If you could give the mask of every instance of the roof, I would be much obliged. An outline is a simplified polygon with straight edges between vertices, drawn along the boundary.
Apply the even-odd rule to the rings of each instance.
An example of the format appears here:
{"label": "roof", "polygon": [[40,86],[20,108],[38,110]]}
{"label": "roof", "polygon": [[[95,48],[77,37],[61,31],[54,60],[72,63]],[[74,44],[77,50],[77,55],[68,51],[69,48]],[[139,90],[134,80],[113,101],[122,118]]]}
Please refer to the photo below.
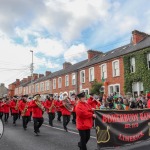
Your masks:
{"label": "roof", "polygon": [[128,54],[142,49],[148,47],[150,47],[150,36],[149,36],[137,44],[135,45],[134,45],[131,43],[120,47],[112,50],[108,52],[101,54],[97,55],[94,57],[89,61],[83,65],[79,67],[81,68],[78,69],[82,69],[82,68],[90,66],[95,64],[104,62],[111,59],[116,58],[120,56]]}

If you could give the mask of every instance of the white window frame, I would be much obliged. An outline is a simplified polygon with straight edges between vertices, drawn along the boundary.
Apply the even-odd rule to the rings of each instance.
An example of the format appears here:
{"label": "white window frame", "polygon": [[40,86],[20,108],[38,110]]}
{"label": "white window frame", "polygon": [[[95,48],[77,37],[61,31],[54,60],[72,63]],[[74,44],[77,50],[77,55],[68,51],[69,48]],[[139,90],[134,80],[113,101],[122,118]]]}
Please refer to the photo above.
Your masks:
{"label": "white window frame", "polygon": [[[135,62],[135,57],[131,57],[130,60],[130,72],[133,73],[134,73],[136,69]],[[132,71],[132,69],[133,69],[133,70]]]}
{"label": "white window frame", "polygon": [[[113,77],[121,76],[120,75],[120,67],[119,60],[114,60],[113,62],[112,60],[112,65]],[[114,66],[115,62],[118,62],[118,74],[116,76],[115,71],[115,67],[114,69],[115,65]]]}
{"label": "white window frame", "polygon": [[150,68],[150,64],[149,66],[150,62],[150,53],[147,54],[147,59],[148,71]]}
{"label": "white window frame", "polygon": [[88,91],[88,95],[89,93],[89,88],[85,88],[87,89],[83,89],[79,92],[84,92]]}
{"label": "white window frame", "polygon": [[66,75],[65,78],[65,85],[66,87],[69,86],[69,75]]}
{"label": "white window frame", "polygon": [[[76,83],[76,74],[74,73],[72,73],[72,85],[75,85]],[[74,78],[73,79],[73,77],[74,77]]]}
{"label": "white window frame", "polygon": [[[101,80],[103,77],[103,72],[104,74],[104,79],[107,79],[107,64],[105,63],[100,66],[101,68]],[[105,67],[105,71],[103,71],[103,67]]]}
{"label": "white window frame", "polygon": [[[81,70],[80,73],[80,83],[85,83],[85,70]],[[81,75],[83,71],[84,73],[84,81],[82,80],[82,76]]]}
{"label": "white window frame", "polygon": [[53,89],[56,89],[56,79],[57,78],[53,79]]}
{"label": "white window frame", "polygon": [[[61,88],[62,86],[62,77],[59,77],[58,80],[58,88]],[[61,81],[61,82],[60,83],[60,81]]]}
{"label": "white window frame", "polygon": [[69,91],[69,96],[70,98],[72,94],[75,93],[75,90],[71,90],[73,91]]}
{"label": "white window frame", "polygon": [[26,90],[25,94],[28,94],[28,86],[24,88],[26,88],[26,89],[25,92]]}
{"label": "white window frame", "polygon": [[48,91],[50,86],[50,82],[49,81],[45,81],[45,91]]}
{"label": "white window frame", "polygon": [[29,93],[31,93],[31,85],[29,85]]}
{"label": "white window frame", "polygon": [[119,91],[118,95],[120,95],[120,84],[112,84],[108,86],[108,91],[109,95],[112,94],[112,92],[110,92],[110,87],[114,87],[113,88],[113,93],[116,92],[114,89],[115,89],[115,86],[119,86]]}
{"label": "white window frame", "polygon": [[[95,75],[94,71],[94,67],[90,67],[92,68],[89,68],[89,82],[90,82],[94,81]],[[91,71],[92,69],[92,73]]]}
{"label": "white window frame", "polygon": [[44,90],[44,82],[41,82],[40,85],[40,91],[43,92]]}
{"label": "white window frame", "polygon": [[[132,84],[132,88],[133,98],[134,96],[134,92],[136,92],[137,92],[138,96],[140,95],[143,90],[144,92],[144,89],[143,82],[133,82]],[[133,84],[135,84],[137,89],[136,90],[136,91],[133,89]],[[141,86],[141,85],[142,85],[143,86]],[[141,88],[142,87],[142,90]]]}
{"label": "white window frame", "polygon": [[39,85],[38,82],[35,86],[35,92],[39,92]]}

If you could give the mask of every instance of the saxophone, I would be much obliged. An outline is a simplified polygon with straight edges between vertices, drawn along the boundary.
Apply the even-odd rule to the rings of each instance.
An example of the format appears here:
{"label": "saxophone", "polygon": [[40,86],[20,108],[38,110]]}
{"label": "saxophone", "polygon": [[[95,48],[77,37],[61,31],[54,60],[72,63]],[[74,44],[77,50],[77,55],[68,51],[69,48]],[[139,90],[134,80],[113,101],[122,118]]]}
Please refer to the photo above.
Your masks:
{"label": "saxophone", "polygon": [[55,107],[54,104],[55,104],[54,101],[54,99],[49,109],[49,112],[51,112],[53,107]]}
{"label": "saxophone", "polygon": [[19,104],[19,100],[17,100],[15,108],[15,110],[18,110]]}
{"label": "saxophone", "polygon": [[22,115],[23,117],[28,109],[28,104],[27,101],[23,111],[22,110]]}
{"label": "saxophone", "polygon": [[44,106],[42,105],[40,101],[35,100],[36,105],[44,112],[45,110]]}

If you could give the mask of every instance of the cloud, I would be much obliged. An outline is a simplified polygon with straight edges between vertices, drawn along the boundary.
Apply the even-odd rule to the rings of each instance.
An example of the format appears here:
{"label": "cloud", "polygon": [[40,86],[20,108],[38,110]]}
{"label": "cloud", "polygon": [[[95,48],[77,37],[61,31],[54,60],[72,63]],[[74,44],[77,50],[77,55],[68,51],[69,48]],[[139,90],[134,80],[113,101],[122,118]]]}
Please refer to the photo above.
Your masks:
{"label": "cloud", "polygon": [[75,45],[73,45],[67,49],[67,50],[64,54],[64,59],[69,62],[74,63],[72,64],[76,63],[82,59],[83,60],[87,58],[87,50],[86,46],[82,43],[81,44]]}

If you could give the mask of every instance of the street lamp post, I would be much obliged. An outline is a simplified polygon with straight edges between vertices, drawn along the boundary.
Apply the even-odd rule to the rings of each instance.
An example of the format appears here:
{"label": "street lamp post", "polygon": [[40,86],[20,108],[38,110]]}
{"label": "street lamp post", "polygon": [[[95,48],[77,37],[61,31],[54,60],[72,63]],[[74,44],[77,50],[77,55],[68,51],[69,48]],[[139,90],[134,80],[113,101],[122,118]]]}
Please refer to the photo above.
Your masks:
{"label": "street lamp post", "polygon": [[31,75],[31,93],[33,93],[32,88],[33,84],[32,86],[33,82],[33,73],[34,69],[33,62],[33,50],[30,50],[30,51],[32,54],[32,62],[30,67]]}

